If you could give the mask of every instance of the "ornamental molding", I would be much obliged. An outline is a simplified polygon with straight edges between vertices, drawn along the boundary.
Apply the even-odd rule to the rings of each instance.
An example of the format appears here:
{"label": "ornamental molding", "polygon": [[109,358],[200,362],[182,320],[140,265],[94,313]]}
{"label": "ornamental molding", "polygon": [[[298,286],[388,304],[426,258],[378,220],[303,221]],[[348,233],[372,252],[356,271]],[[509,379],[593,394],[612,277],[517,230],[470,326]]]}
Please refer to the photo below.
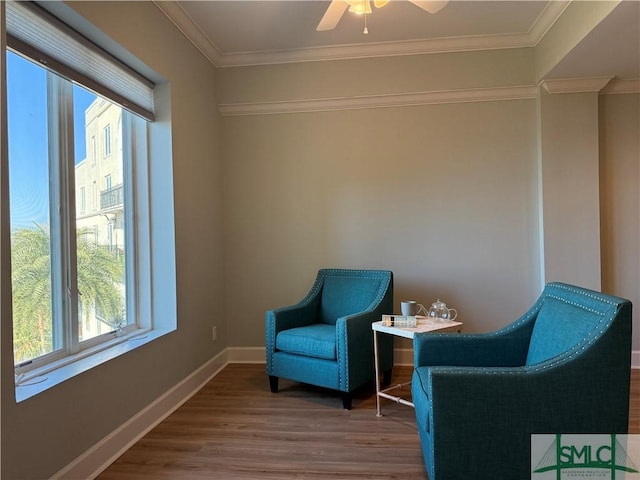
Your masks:
{"label": "ornamental molding", "polygon": [[606,77],[573,78],[563,79],[551,79],[540,82],[541,86],[551,94],[572,93],[577,93],[600,92],[613,78],[611,75]]}
{"label": "ornamental molding", "polygon": [[169,1],[153,0],[154,4],[203,55],[215,66],[219,66],[221,57],[221,53],[215,45],[184,10],[177,1]]}
{"label": "ornamental molding", "polygon": [[453,90],[360,96],[278,101],[225,104],[218,105],[218,111],[221,116],[236,116],[318,112],[363,109],[445,104],[496,101],[515,100],[537,98],[539,86],[520,86]]}
{"label": "ornamental molding", "polygon": [[600,93],[603,94],[640,94],[640,78],[630,78],[628,79],[614,79],[603,88]]}

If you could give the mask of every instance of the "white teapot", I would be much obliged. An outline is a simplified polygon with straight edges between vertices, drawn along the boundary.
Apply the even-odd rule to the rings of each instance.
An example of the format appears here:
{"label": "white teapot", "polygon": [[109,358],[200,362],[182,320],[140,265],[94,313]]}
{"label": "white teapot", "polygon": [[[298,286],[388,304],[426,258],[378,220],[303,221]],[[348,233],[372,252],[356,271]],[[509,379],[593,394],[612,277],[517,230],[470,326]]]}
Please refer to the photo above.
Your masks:
{"label": "white teapot", "polygon": [[448,308],[446,304],[438,299],[437,301],[433,303],[427,312],[428,318],[437,322],[447,322],[455,320],[457,317],[457,310],[452,308]]}

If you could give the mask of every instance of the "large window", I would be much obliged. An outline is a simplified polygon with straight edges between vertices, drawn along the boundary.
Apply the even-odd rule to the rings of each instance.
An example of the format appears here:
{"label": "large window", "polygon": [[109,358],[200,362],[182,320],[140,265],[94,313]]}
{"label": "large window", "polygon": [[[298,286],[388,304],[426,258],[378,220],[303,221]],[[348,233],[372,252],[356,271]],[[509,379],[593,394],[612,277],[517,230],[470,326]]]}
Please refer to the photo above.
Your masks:
{"label": "large window", "polygon": [[[175,255],[173,212],[173,192],[169,100],[170,90],[165,86],[159,88],[164,121],[154,122],[155,84],[125,64],[33,2],[6,2],[7,33],[6,76],[8,160],[0,159],[8,172],[9,188],[0,192],[3,201],[9,200],[10,246],[14,359],[16,368],[16,398],[19,402],[112,358],[121,355],[176,329]],[[46,5],[69,20],[76,21],[73,12],[58,1]],[[161,82],[146,66],[126,54],[128,60]]]}
{"label": "large window", "polygon": [[[99,159],[94,168],[88,160],[96,133],[105,133],[105,141],[125,142],[122,117],[130,114],[117,105],[35,64],[29,59],[7,51],[7,89],[14,349],[15,364],[21,367],[47,362],[74,353],[137,327],[135,313],[127,311],[127,298],[135,293],[135,252],[128,238],[133,206],[124,193],[130,186],[131,155],[111,155]],[[90,187],[92,194],[92,209],[86,212],[84,193]],[[103,178],[108,179],[103,190],[98,191]],[[110,125],[120,125],[120,131],[113,131]],[[124,153],[132,150],[125,146]]]}

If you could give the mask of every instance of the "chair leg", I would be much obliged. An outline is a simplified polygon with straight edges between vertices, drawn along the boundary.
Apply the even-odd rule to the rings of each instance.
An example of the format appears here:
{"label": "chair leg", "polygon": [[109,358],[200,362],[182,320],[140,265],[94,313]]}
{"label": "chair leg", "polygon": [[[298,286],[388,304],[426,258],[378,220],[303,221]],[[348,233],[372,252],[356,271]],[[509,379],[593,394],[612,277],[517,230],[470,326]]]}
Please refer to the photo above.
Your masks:
{"label": "chair leg", "polygon": [[270,389],[272,393],[278,393],[278,377],[276,376],[269,376],[269,379]]}
{"label": "chair leg", "polygon": [[390,386],[392,377],[392,369],[390,369],[382,373],[384,374],[383,375],[382,382],[381,384],[382,388],[386,388]]}
{"label": "chair leg", "polygon": [[342,392],[343,409],[350,410],[352,409],[352,394],[349,392]]}

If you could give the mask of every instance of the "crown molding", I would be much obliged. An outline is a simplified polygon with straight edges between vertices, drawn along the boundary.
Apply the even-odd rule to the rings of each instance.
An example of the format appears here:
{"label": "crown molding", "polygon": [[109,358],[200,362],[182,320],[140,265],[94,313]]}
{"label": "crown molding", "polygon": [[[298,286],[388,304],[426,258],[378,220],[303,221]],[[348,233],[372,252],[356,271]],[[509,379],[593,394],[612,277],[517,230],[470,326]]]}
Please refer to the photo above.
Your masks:
{"label": "crown molding", "polygon": [[520,86],[454,90],[377,95],[299,100],[245,103],[227,104],[218,105],[218,111],[221,116],[267,115],[272,114],[299,113],[378,108],[460,103],[512,100],[536,98],[539,90],[539,86]]}
{"label": "crown molding", "polygon": [[629,79],[614,79],[603,88],[600,93],[603,94],[636,94],[640,93],[640,78],[633,78]]}
{"label": "crown molding", "polygon": [[535,46],[540,42],[570,4],[572,0],[558,0],[549,2],[529,31],[529,35],[531,46]]}
{"label": "crown molding", "polygon": [[178,1],[152,0],[154,4],[185,36],[214,66],[219,66],[222,54],[215,45],[196,23],[179,4]]}
{"label": "crown molding", "polygon": [[180,5],[176,0],[152,0],[162,12],[193,44],[215,67],[232,67],[346,59],[456,52],[531,47],[535,46],[559,17],[571,1],[550,1],[527,33],[496,35],[466,36],[410,41],[344,45],[275,51],[235,53],[227,54],[221,53],[211,39],[198,27],[196,23]]}
{"label": "crown molding", "polygon": [[529,34],[513,34],[511,35],[493,35],[443,38],[408,41],[314,47],[302,49],[259,52],[251,52],[232,54],[222,54],[218,66],[222,68],[227,67],[250,66],[305,62],[393,56],[428,54],[503,49],[525,47],[532,47]]}
{"label": "crown molding", "polygon": [[564,79],[554,79],[544,80],[540,83],[550,94],[569,93],[577,93],[600,92],[614,77],[608,76],[606,77],[572,78]]}

